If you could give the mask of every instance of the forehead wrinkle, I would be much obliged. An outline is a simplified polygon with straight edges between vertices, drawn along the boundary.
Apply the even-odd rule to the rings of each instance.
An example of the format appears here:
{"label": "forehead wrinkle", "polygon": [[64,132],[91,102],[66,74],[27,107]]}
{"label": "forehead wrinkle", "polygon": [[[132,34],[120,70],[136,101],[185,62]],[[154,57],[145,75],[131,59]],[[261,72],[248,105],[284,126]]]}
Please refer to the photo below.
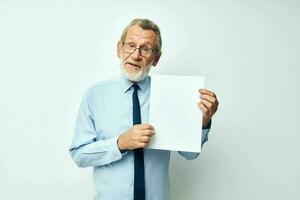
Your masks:
{"label": "forehead wrinkle", "polygon": [[128,38],[128,39],[132,39],[138,41],[146,40],[146,42],[151,42],[151,43],[155,42],[154,40],[156,39],[156,35],[155,33],[150,31],[151,30],[145,30],[141,28],[136,29],[135,27],[135,29],[131,29],[130,31],[130,28],[127,34]]}
{"label": "forehead wrinkle", "polygon": [[153,41],[151,40],[154,38],[149,35],[137,34],[136,34],[129,36],[128,39],[131,39],[139,41],[144,40],[149,40]]}

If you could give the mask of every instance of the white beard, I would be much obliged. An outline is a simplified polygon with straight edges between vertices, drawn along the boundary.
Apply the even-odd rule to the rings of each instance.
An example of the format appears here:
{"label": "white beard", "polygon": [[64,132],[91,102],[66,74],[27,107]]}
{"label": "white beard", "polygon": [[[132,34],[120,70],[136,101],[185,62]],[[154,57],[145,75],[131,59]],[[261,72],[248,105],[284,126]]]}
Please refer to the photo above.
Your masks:
{"label": "white beard", "polygon": [[125,62],[121,59],[120,61],[121,75],[125,78],[133,82],[138,82],[142,80],[147,77],[151,69],[152,63],[147,66],[143,69],[137,72],[130,72],[126,70],[124,63]]}

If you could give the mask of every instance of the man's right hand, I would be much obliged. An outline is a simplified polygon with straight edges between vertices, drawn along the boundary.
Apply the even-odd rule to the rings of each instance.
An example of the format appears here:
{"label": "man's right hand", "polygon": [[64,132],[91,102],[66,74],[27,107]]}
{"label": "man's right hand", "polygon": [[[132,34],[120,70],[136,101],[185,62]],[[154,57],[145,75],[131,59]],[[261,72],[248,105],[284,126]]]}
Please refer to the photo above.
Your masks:
{"label": "man's right hand", "polygon": [[118,141],[117,143],[120,150],[122,150],[131,149],[129,150],[140,148],[144,148],[148,146],[152,136],[155,134],[154,127],[149,124],[138,124],[136,125],[135,125],[127,131],[119,136]]}

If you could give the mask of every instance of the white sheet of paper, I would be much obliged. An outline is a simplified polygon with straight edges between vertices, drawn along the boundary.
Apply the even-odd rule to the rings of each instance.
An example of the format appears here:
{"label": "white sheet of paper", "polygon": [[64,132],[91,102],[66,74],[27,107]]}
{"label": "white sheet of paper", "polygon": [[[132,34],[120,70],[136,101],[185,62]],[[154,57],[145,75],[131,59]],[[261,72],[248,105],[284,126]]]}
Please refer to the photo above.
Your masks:
{"label": "white sheet of paper", "polygon": [[199,92],[198,93],[199,88],[204,88],[204,77],[196,76],[154,75],[151,75],[150,109],[149,114],[149,123],[154,126],[156,134],[152,138],[148,148],[179,151],[200,152],[201,150],[202,122],[202,112],[198,106],[198,102],[200,101]]}

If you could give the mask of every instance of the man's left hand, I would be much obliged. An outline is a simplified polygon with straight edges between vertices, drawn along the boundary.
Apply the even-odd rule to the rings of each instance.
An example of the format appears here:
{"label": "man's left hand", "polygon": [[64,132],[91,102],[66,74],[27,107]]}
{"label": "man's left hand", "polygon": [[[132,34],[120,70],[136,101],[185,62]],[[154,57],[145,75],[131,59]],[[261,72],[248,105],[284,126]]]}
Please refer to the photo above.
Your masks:
{"label": "man's left hand", "polygon": [[205,89],[199,89],[199,91],[201,99],[198,103],[199,108],[202,110],[203,114],[203,122],[202,127],[205,128],[209,125],[208,124],[212,117],[214,115],[218,108],[219,103],[217,99],[217,97],[215,93],[209,90]]}

